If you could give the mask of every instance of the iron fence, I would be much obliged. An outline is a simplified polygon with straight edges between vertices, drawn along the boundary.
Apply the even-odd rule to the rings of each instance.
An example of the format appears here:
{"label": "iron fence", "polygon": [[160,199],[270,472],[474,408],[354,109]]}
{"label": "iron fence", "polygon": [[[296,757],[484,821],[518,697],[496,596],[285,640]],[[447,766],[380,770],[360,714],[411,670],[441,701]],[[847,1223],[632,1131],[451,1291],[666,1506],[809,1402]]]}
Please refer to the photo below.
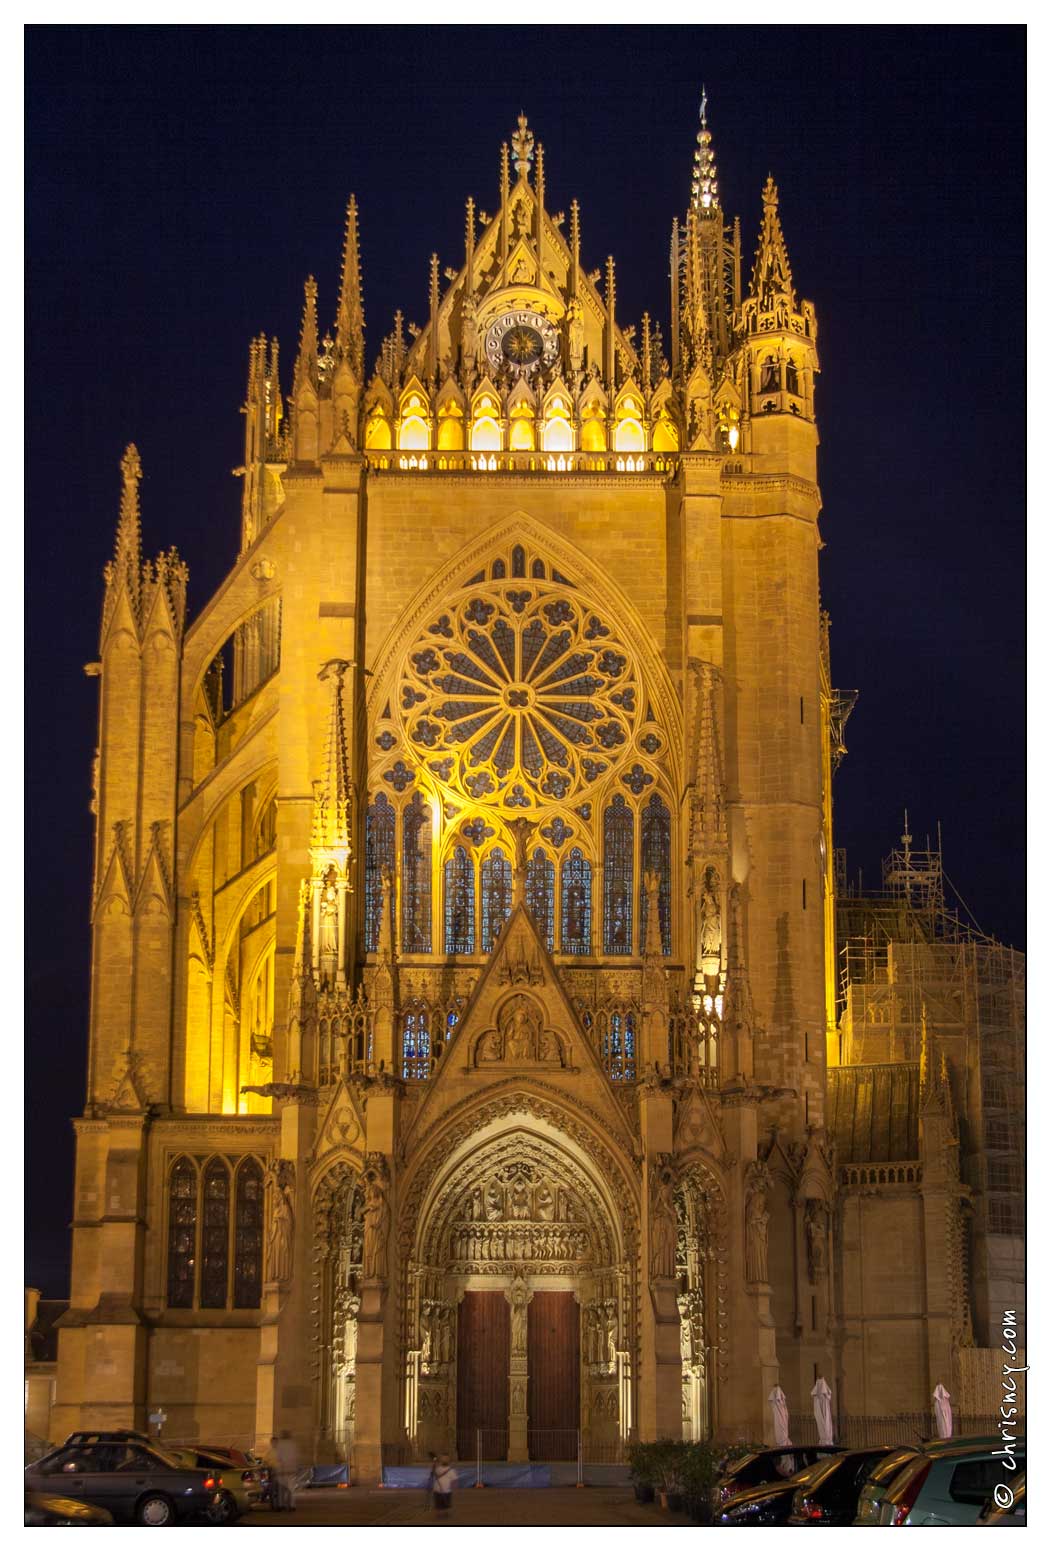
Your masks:
{"label": "iron fence", "polygon": [[[834,1442],[841,1447],[856,1448],[884,1445],[912,1445],[938,1437],[935,1416],[930,1411],[866,1416],[841,1416],[834,1426]],[[812,1412],[789,1413],[789,1432],[792,1442],[797,1445],[816,1445],[818,1441],[816,1420]],[[953,1435],[959,1437],[998,1434],[998,1420],[990,1416],[977,1417],[956,1415],[953,1420]]]}

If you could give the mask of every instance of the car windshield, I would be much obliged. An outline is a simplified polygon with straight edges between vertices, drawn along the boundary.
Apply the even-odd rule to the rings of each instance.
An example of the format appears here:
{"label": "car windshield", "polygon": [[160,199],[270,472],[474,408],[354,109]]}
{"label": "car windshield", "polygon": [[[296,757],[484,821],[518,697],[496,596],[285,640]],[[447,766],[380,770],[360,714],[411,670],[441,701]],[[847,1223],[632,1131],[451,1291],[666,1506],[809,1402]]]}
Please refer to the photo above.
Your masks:
{"label": "car windshield", "polygon": [[915,1456],[912,1450],[902,1450],[891,1454],[880,1460],[872,1469],[869,1475],[867,1484],[871,1485],[887,1482],[906,1464]]}
{"label": "car windshield", "polygon": [[841,1455],[823,1458],[811,1465],[800,1470],[794,1478],[801,1488],[812,1487],[818,1484],[833,1470],[839,1466]]}

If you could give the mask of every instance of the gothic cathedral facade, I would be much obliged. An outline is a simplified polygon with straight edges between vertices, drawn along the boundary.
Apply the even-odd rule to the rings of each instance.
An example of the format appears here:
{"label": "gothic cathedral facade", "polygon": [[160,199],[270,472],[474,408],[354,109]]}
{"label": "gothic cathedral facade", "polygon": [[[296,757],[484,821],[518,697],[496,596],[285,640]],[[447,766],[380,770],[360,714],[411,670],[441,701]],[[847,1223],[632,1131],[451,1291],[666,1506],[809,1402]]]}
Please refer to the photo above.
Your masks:
{"label": "gothic cathedral facade", "polygon": [[107,567],[99,662],[90,1070],[77,1144],[72,1300],[61,1331],[55,1437],[78,1426],[139,1425],[160,1408],[170,1437],[267,1440],[289,1431],[309,1458],[352,1457],[359,1479],[434,1448],[509,1458],[566,1456],[568,1434],[612,1459],[630,1438],[761,1435],[775,1384],[802,1410],[817,1376],[837,1379],[833,1156],[826,1124],[826,1041],[833,1024],[830,775],[836,735],[818,583],[817,318],[793,281],[773,180],[764,187],[755,262],[742,273],[740,225],[724,218],[704,113],[688,212],[672,225],[670,333],[619,319],[614,261],[588,272],[575,200],[567,218],[546,208],[544,155],[523,117],[502,151],[495,213],[467,204],[463,257],[449,270],[431,257],[427,326],[396,325],[367,371],[356,203],[350,200],[334,326],[320,333],[317,285],[308,279],[295,372],[282,390],[276,340],[254,339],[249,354],[240,553],[221,587],[191,622],[185,619],[186,570],[175,551],[142,559],[136,449],[126,450],[115,556]]}

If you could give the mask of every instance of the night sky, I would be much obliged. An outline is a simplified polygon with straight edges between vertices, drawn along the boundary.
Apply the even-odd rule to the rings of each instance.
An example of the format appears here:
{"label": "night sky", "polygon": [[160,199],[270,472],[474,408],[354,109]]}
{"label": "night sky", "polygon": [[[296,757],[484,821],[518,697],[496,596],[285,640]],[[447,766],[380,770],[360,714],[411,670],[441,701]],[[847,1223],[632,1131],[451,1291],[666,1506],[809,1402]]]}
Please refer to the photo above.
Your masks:
{"label": "night sky", "polygon": [[831,613],[833,682],[860,692],[835,790],[836,842],[873,885],[908,807],[917,844],[942,821],[946,870],[985,931],[1024,947],[1024,301],[1025,33],[1022,27],[467,28],[30,28],[27,33],[28,213],[27,518],[30,600],[28,644],[28,1281],[49,1296],[67,1296],[74,1115],[83,1107],[88,1013],[91,761],[96,740],[97,687],[81,670],[97,653],[103,566],[113,547],[122,448],[134,439],[143,461],[143,542],[149,555],[175,542],[189,565],[193,616],[236,560],[247,343],[260,329],[280,337],[288,391],[306,274],[317,275],[322,329],[334,319],[346,196],[359,197],[370,370],[395,308],[424,323],[429,253],[460,266],[466,195],[491,212],[498,203],[499,146],[523,109],[545,149],[549,209],[580,199],[585,267],[616,257],[619,319],[660,318],[667,339],[670,220],[687,206],[701,82],[706,82],[724,211],[741,215],[747,281],[767,171],[774,172],[796,288],[818,308],[822,598]]}

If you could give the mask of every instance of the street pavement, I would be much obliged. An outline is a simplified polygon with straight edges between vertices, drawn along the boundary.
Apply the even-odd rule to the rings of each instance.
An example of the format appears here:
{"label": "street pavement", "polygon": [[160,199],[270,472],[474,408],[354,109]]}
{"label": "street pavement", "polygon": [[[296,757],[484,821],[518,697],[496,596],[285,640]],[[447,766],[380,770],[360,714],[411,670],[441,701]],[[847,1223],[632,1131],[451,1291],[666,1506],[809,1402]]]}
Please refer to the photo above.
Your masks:
{"label": "street pavement", "polygon": [[319,1488],[298,1492],[295,1510],[277,1513],[257,1509],[240,1521],[242,1527],[342,1526],[381,1527],[452,1523],[461,1526],[535,1526],[539,1527],[574,1526],[694,1527],[684,1514],[666,1511],[653,1504],[637,1504],[630,1486],[558,1487],[524,1490],[491,1488],[456,1491],[449,1514],[435,1512],[428,1493],[413,1489]]}

